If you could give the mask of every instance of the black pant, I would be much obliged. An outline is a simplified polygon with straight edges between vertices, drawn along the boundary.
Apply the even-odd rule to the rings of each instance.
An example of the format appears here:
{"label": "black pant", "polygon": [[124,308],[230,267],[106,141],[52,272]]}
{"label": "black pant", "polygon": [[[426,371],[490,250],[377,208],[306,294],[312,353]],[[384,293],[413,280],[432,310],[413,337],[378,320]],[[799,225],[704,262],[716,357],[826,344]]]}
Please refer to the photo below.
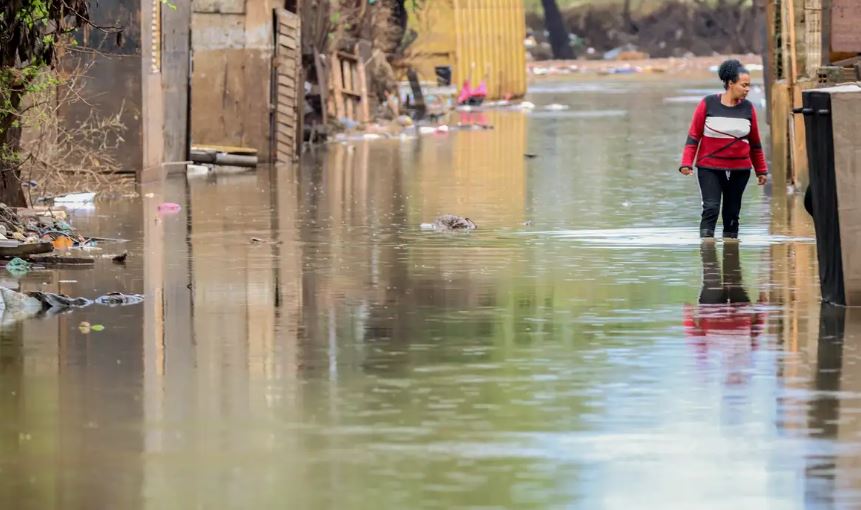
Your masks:
{"label": "black pant", "polygon": [[723,198],[723,205],[722,216],[724,237],[737,237],[739,228],[739,215],[741,207],[742,196],[751,175],[751,170],[734,170],[729,172],[718,170],[698,169],[698,177],[702,198],[703,211],[700,227],[700,234],[704,237],[713,237],[719,213],[721,213],[721,202]]}
{"label": "black pant", "polygon": [[716,247],[714,243],[704,243],[701,247],[701,254],[703,269],[703,283],[699,300],[699,304],[745,304],[751,302],[743,285],[738,243],[728,243],[724,245],[723,256],[723,267],[718,263]]}

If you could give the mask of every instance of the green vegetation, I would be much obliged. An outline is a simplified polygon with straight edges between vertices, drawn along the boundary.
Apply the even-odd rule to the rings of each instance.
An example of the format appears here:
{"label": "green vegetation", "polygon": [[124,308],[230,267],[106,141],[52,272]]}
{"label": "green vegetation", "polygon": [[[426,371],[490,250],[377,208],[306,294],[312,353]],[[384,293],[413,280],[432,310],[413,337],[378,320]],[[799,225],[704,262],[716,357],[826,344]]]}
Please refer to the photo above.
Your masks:
{"label": "green vegetation", "polygon": [[24,99],[27,95],[55,85],[50,79],[38,79],[45,69],[49,69],[54,65],[58,46],[66,35],[88,21],[88,0],[4,0],[0,13],[0,202],[15,206],[26,205],[20,185],[19,169],[22,162],[19,151],[21,134],[21,118]]}

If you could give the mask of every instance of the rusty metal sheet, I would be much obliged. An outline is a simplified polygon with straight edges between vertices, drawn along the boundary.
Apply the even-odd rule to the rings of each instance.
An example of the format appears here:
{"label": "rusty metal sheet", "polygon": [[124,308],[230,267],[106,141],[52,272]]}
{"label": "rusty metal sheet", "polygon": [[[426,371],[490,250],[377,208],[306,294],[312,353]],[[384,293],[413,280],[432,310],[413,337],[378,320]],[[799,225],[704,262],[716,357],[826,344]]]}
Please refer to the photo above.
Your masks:
{"label": "rusty metal sheet", "polygon": [[831,9],[831,50],[835,52],[841,52],[854,53],[861,52],[861,18],[861,1],[857,0],[832,0]]}

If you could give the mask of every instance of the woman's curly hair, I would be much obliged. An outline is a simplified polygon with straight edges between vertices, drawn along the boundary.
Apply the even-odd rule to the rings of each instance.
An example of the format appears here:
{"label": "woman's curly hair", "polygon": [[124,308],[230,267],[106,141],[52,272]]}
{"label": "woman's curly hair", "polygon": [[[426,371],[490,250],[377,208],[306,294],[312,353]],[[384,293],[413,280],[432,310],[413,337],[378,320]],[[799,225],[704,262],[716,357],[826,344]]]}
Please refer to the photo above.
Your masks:
{"label": "woman's curly hair", "polygon": [[745,68],[741,62],[735,59],[727,59],[719,66],[718,73],[719,77],[724,84],[724,88],[727,89],[730,83],[734,83],[738,81],[741,74],[749,74],[749,71]]}

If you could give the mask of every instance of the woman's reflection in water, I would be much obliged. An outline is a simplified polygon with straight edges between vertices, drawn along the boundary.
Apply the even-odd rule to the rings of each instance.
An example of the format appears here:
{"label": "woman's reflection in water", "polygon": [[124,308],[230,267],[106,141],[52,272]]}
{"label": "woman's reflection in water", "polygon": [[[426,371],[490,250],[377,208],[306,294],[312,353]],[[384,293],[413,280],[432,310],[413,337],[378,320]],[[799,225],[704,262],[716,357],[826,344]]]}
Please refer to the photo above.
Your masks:
{"label": "woman's reflection in water", "polygon": [[[685,305],[684,316],[685,329],[697,352],[697,359],[701,362],[706,362],[709,355],[722,355],[729,369],[726,382],[731,385],[742,384],[747,380],[746,372],[752,362],[751,355],[758,347],[758,339],[764,328],[764,311],[752,303],[743,285],[738,242],[724,243],[722,266],[718,260],[716,243],[707,241],[701,245],[701,253],[703,272],[702,287],[697,305]],[[758,304],[765,303],[765,293],[760,293]]]}

